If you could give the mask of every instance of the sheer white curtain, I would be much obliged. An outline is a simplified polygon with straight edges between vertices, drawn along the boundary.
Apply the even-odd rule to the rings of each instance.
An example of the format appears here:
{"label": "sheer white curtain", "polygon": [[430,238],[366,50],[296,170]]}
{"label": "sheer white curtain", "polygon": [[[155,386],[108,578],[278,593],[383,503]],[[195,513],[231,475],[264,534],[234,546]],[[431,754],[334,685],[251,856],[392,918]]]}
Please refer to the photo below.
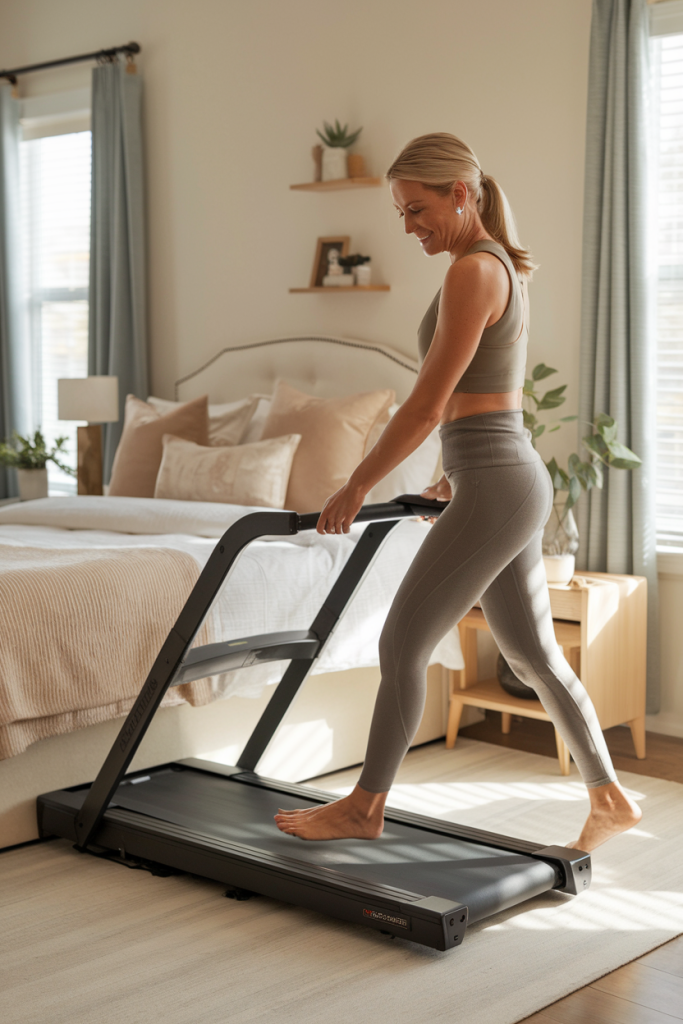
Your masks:
{"label": "sheer white curtain", "polygon": [[[30,426],[30,403],[28,349],[25,342],[22,312],[21,267],[19,148],[20,135],[19,102],[12,95],[12,86],[0,83],[0,439],[8,438],[14,429],[26,433]],[[14,470],[8,471],[0,467],[0,499],[17,494]]]}

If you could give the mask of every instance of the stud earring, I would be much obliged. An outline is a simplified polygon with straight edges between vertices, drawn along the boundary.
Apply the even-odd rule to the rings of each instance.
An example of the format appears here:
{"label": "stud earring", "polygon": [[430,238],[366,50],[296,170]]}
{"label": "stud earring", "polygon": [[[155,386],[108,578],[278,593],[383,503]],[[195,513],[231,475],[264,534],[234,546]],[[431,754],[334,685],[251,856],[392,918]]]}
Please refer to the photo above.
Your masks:
{"label": "stud earring", "polygon": [[463,211],[463,208],[461,207],[456,207],[456,212],[458,215],[462,215]]}

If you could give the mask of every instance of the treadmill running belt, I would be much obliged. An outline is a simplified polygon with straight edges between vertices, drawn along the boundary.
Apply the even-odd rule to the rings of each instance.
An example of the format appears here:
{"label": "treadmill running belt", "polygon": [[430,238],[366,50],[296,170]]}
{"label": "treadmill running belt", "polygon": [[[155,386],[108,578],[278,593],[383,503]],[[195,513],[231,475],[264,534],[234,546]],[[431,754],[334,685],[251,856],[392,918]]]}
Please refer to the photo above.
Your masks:
{"label": "treadmill running belt", "polygon": [[557,883],[556,871],[550,864],[534,858],[430,832],[416,827],[388,821],[381,839],[373,841],[345,840],[330,842],[305,842],[279,832],[272,818],[279,808],[290,809],[307,805],[315,807],[315,801],[240,782],[238,777],[228,778],[190,769],[179,771],[164,769],[141,781],[123,783],[117,790],[111,805],[171,822],[207,834],[322,867],[332,868],[354,877],[426,896],[438,896],[468,905],[470,922],[477,921],[550,889]]}

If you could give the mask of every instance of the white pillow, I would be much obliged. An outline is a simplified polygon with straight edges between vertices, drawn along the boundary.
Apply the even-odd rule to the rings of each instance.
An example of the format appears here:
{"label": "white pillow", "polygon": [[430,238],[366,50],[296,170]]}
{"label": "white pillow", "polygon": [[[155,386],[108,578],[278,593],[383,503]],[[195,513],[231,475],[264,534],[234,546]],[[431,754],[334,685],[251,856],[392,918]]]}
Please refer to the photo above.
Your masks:
{"label": "white pillow", "polygon": [[255,410],[243,436],[241,442],[243,444],[256,442],[261,440],[262,435],[266,420],[269,413],[272,400],[272,395],[252,394],[249,398],[255,402]]}
{"label": "white pillow", "polygon": [[[365,504],[380,503],[389,501],[401,494],[418,494],[433,482],[439,459],[441,448],[438,428],[436,428],[415,451],[370,490],[365,499]],[[366,449],[366,454],[378,439],[387,423],[375,432],[375,436],[369,435]],[[390,418],[399,407],[396,403],[389,410]]]}
{"label": "white pillow", "polygon": [[[258,397],[254,395],[231,403],[212,404],[208,405],[208,438],[210,446],[217,446],[236,445],[242,442],[258,403]],[[187,403],[171,401],[151,396],[146,401],[163,415]]]}

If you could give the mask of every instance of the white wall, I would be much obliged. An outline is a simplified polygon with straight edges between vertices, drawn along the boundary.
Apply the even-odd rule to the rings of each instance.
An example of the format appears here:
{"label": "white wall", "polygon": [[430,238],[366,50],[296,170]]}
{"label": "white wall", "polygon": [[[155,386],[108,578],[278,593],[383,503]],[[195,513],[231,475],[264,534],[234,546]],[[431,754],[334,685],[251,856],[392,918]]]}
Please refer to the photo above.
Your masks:
{"label": "white wall", "polygon": [[[477,0],[427,0],[418,6],[407,0],[145,0],[22,0],[22,4],[0,0],[0,67],[15,66],[135,40],[144,48],[139,62],[145,81],[149,231],[150,324],[153,390],[170,397],[173,380],[220,347],[269,336],[312,330],[349,334],[384,342],[414,354],[416,327],[446,268],[446,256],[426,260],[414,239],[404,238],[385,189],[323,195],[290,192],[288,184],[311,179],[314,127],[335,118],[365,127],[358,146],[373,173],[381,175],[405,140],[429,130],[447,130],[462,135],[475,149],[485,170],[498,178],[510,197],[524,238],[541,265],[532,289],[533,315],[530,365],[541,360],[559,368],[576,401],[582,182],[590,0]],[[337,296],[289,295],[288,287],[308,284],[317,235],[351,234],[353,250],[372,254],[377,279],[391,283],[391,293]],[[87,66],[23,77],[24,93],[72,87],[90,77]],[[557,438],[553,450],[571,450],[573,427]]]}

